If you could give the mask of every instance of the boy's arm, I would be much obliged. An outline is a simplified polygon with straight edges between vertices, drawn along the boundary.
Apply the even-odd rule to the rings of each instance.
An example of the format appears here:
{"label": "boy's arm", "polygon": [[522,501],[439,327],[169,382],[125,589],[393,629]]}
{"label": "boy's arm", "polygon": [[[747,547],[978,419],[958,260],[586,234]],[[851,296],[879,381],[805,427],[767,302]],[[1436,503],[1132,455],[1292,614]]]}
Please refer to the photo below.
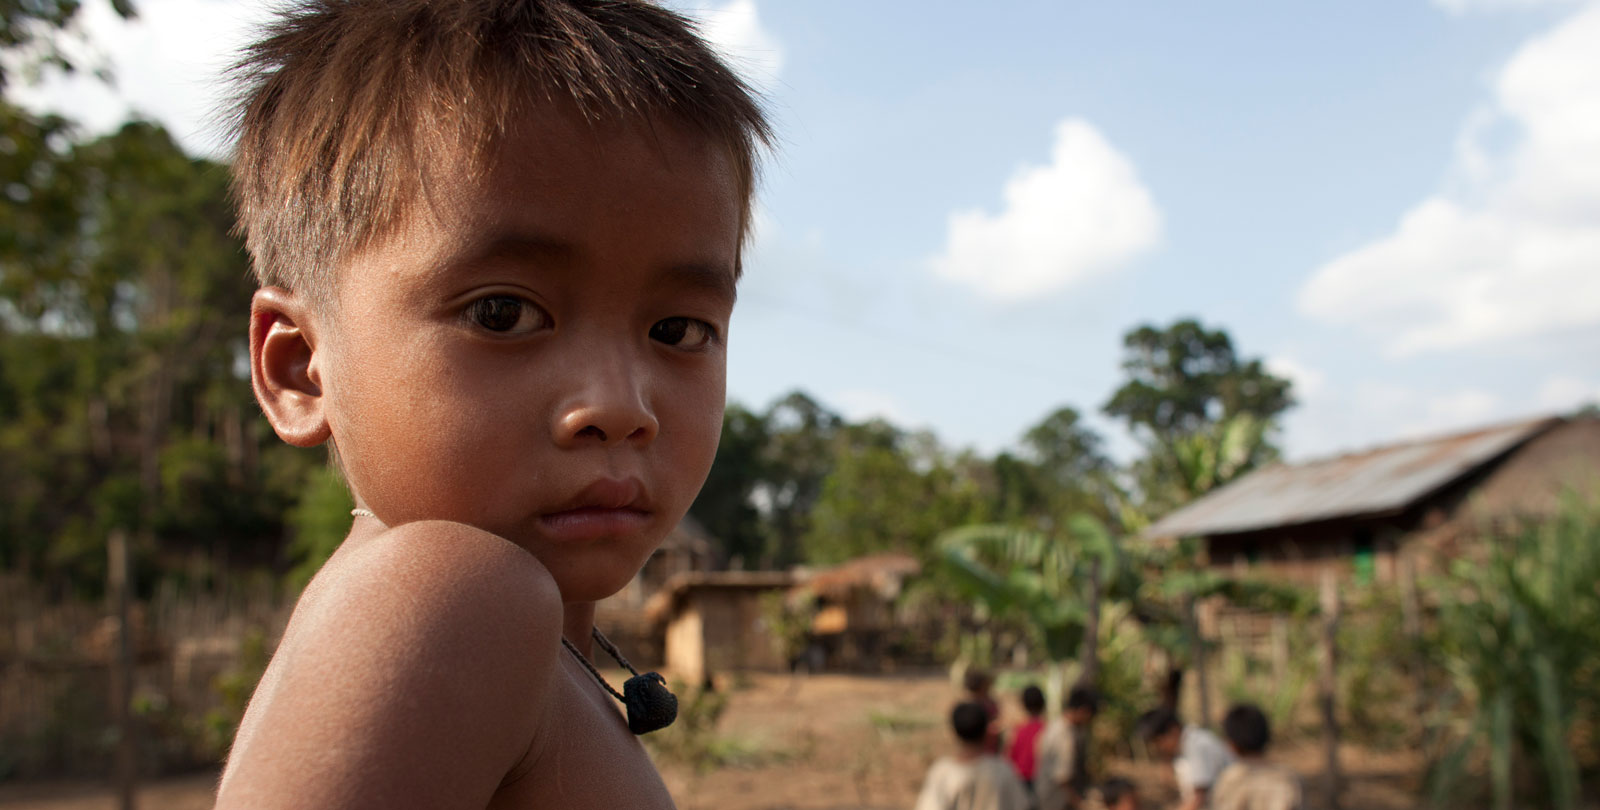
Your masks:
{"label": "boy's arm", "polygon": [[483,808],[508,774],[529,756],[554,678],[563,607],[554,582],[534,556],[500,538],[460,524],[429,522],[401,526],[366,541],[324,572],[314,600],[305,600],[274,662],[275,675],[252,700],[249,734],[238,738],[218,795],[217,808],[406,808]]}

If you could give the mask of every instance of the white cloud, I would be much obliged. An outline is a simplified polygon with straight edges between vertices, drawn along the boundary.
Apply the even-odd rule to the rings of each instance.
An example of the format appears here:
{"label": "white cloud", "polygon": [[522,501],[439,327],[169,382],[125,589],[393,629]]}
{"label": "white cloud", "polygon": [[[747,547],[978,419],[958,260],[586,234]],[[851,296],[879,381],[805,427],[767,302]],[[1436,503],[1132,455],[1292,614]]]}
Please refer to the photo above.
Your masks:
{"label": "white cloud", "polygon": [[[1493,105],[1471,116],[1457,145],[1457,182],[1420,202],[1403,216],[1393,234],[1335,259],[1317,270],[1301,290],[1297,302],[1301,312],[1325,322],[1352,326],[1378,338],[1391,356],[1480,345],[1563,331],[1600,328],[1600,4],[1591,5],[1522,47],[1496,77]],[[1514,146],[1497,154],[1482,141],[1497,123],[1512,126],[1519,136]]]}
{"label": "white cloud", "polygon": [[879,418],[902,428],[920,424],[924,421],[917,417],[895,397],[882,391],[863,389],[850,389],[837,392],[826,399],[844,416],[853,423]]}
{"label": "white cloud", "polygon": [[1558,413],[1574,410],[1585,405],[1600,404],[1600,381],[1582,379],[1572,376],[1559,375],[1548,378],[1540,387],[1535,400],[1543,410]]}
{"label": "white cloud", "polygon": [[936,275],[967,285],[993,300],[1014,301],[1051,293],[1087,279],[1115,271],[1159,243],[1162,216],[1129,159],[1113,147],[1098,130],[1082,119],[1068,119],[1058,124],[1048,165],[1023,167],[1004,185],[1004,209],[997,214],[971,209],[949,215],[946,249],[931,262]]}
{"label": "white cloud", "polygon": [[783,65],[783,51],[776,38],[762,26],[754,0],[733,0],[729,3],[700,14],[703,34],[741,73],[750,84],[765,93],[771,93],[775,87]]}
{"label": "white cloud", "polygon": [[[135,113],[162,122],[189,151],[214,155],[224,150],[224,133],[217,128],[216,114],[222,95],[221,74],[249,38],[254,25],[265,20],[273,5],[265,3],[224,0],[145,0],[137,4],[138,18],[124,22],[105,1],[85,3],[78,18],[91,50],[73,48],[77,53],[108,63],[117,78],[112,88],[86,75],[52,76],[32,87],[15,83],[6,91],[17,103],[34,110],[61,112],[95,133],[111,131]],[[782,51],[775,38],[761,25],[754,0],[734,0],[699,14],[706,35],[755,86],[769,92],[782,68]]]}
{"label": "white cloud", "polygon": [[221,88],[219,75],[247,39],[252,23],[263,18],[266,10],[256,3],[245,4],[218,0],[146,0],[137,4],[138,18],[125,22],[112,11],[108,2],[86,3],[78,18],[90,47],[113,71],[116,85],[109,87],[87,75],[50,76],[37,85],[7,88],[14,101],[32,109],[58,111],[97,133],[112,130],[134,113],[162,122],[188,150],[213,154],[221,150],[222,139],[214,124]]}
{"label": "white cloud", "polygon": [[1574,0],[1432,0],[1433,5],[1453,14],[1463,14],[1476,11],[1497,11],[1526,10],[1549,6],[1570,5]]}
{"label": "white cloud", "polygon": [[1286,419],[1286,436],[1290,458],[1296,460],[1349,452],[1403,440],[1434,436],[1548,412],[1545,408],[1520,400],[1509,400],[1493,391],[1473,386],[1434,390],[1401,384],[1368,380],[1349,386],[1327,387],[1308,393],[1301,406],[1290,412]]}
{"label": "white cloud", "polygon": [[1325,390],[1326,376],[1322,371],[1309,366],[1289,355],[1278,355],[1267,358],[1266,365],[1271,373],[1289,379],[1293,386],[1293,393],[1297,400],[1303,401],[1317,396]]}

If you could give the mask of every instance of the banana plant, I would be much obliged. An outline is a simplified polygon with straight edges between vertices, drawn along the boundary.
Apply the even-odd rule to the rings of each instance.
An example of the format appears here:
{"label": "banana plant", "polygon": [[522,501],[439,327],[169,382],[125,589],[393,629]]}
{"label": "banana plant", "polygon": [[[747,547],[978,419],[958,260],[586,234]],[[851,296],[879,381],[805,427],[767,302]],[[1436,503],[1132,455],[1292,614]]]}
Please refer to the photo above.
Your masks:
{"label": "banana plant", "polygon": [[984,608],[992,616],[1018,620],[1030,628],[1052,665],[1052,692],[1059,693],[1065,662],[1078,658],[1092,681],[1100,603],[1128,599],[1138,588],[1137,571],[1126,563],[1115,537],[1101,522],[1089,515],[1075,513],[1057,531],[1048,533],[1006,525],[976,525],[949,530],[936,543],[946,572],[961,594]]}

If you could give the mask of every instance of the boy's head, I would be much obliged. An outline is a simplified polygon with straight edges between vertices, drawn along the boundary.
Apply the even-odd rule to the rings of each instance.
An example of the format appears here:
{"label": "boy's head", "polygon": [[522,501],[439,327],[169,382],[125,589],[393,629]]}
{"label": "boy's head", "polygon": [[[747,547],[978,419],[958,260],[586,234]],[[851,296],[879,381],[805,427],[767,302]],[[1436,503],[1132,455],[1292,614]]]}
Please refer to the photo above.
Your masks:
{"label": "boy's head", "polygon": [[1223,726],[1225,735],[1235,753],[1241,756],[1260,756],[1265,750],[1270,741],[1270,728],[1267,718],[1260,708],[1252,704],[1238,704],[1231,708],[1224,717]]}
{"label": "boy's head", "polygon": [[302,0],[280,14],[234,66],[236,143],[232,163],[240,220],[259,282],[331,303],[338,280],[337,267],[352,254],[403,227],[420,209],[452,202],[433,195],[435,182],[463,174],[479,179],[491,170],[507,135],[529,119],[565,114],[597,125],[626,123],[648,130],[666,122],[692,131],[726,158],[740,210],[740,236],[746,231],[759,147],[771,139],[768,125],[751,90],[704,42],[688,19],[645,0]]}
{"label": "boy's head", "polygon": [[1161,707],[1146,712],[1136,721],[1137,732],[1151,752],[1162,758],[1171,759],[1177,755],[1181,744],[1182,730],[1183,726],[1177,715],[1171,708]]}
{"label": "boy's head", "polygon": [[970,695],[987,697],[993,681],[991,674],[986,670],[979,668],[968,668],[964,674],[963,683],[965,689]]}
{"label": "boy's head", "polygon": [[1091,721],[1098,711],[1099,703],[1098,693],[1091,687],[1079,686],[1073,688],[1069,693],[1064,709],[1068,721],[1076,725],[1082,725]]}
{"label": "boy's head", "polygon": [[990,721],[987,710],[982,704],[974,701],[966,701],[958,704],[952,709],[950,722],[956,737],[963,743],[971,745],[981,745],[986,739]]}
{"label": "boy's head", "polygon": [[1044,713],[1046,706],[1045,694],[1037,685],[1029,685],[1021,692],[1021,701],[1028,715],[1032,717],[1039,717]]}
{"label": "boy's head", "polygon": [[1130,781],[1122,778],[1112,778],[1105,781],[1100,788],[1101,801],[1106,810],[1137,810],[1138,804],[1136,788]]}
{"label": "boy's head", "polygon": [[515,541],[541,558],[569,602],[595,600],[620,589],[683,515],[708,472],[720,432],[727,332],[749,209],[756,150],[769,133],[752,94],[678,15],[645,3],[584,0],[307,0],[280,18],[241,63],[235,190],[260,289],[251,307],[252,376],[258,399],[281,437],[300,446],[332,441],[355,498],[388,526],[431,518],[466,523]]}

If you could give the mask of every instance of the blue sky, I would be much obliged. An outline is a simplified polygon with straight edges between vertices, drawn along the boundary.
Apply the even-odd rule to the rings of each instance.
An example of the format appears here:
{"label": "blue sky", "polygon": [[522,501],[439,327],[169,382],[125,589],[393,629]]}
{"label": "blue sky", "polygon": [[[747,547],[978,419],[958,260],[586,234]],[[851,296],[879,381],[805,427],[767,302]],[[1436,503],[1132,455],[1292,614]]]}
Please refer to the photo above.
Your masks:
{"label": "blue sky", "polygon": [[[1296,380],[1303,404],[1287,418],[1283,439],[1291,456],[1304,457],[1600,401],[1600,4],[1533,0],[1347,0],[1320,4],[1239,2],[962,3],[739,0],[685,6],[769,94],[783,143],[766,174],[758,228],[731,336],[729,397],[757,407],[798,386],[852,416],[884,415],[903,425],[931,428],[949,444],[996,451],[1060,404],[1095,413],[1117,384],[1120,334],[1137,323],[1196,315]],[[263,7],[206,0],[143,0],[143,21],[127,26],[91,4],[84,26],[121,76],[115,92],[63,80],[19,92],[26,103],[62,108],[101,129],[136,109],[166,122],[198,151],[217,148],[199,125],[209,105],[211,78]],[[1102,421],[1119,455],[1132,452],[1130,440]]]}

